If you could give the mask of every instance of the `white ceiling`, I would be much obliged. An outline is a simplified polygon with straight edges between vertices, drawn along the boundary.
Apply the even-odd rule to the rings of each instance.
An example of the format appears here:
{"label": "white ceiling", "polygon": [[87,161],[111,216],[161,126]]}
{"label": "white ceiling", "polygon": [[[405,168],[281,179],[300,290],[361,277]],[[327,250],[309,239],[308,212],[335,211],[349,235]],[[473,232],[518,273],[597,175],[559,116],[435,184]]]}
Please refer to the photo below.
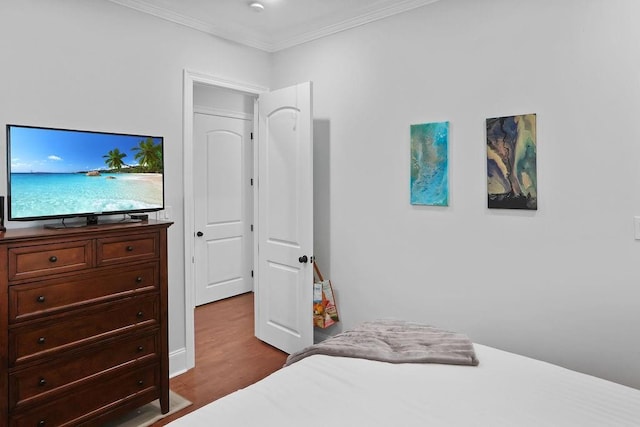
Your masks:
{"label": "white ceiling", "polygon": [[440,0],[257,0],[265,6],[263,12],[256,12],[249,7],[250,0],[108,0],[115,3],[214,35],[269,52],[273,52],[309,41],[435,2]]}

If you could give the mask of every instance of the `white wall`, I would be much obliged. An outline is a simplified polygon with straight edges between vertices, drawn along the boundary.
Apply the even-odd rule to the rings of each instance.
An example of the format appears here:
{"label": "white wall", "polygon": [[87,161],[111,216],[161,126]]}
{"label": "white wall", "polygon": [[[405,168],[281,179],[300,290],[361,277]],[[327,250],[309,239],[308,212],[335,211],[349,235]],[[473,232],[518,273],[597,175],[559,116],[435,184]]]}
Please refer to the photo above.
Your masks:
{"label": "white wall", "polygon": [[[170,350],[176,355],[184,352],[185,344],[184,306],[183,199],[182,98],[183,71],[186,68],[232,80],[266,86],[268,81],[269,56],[265,53],[244,47],[101,0],[59,0],[55,1],[21,0],[1,0],[0,5],[0,58],[0,126],[9,123],[91,130],[161,135],[165,137],[166,204],[172,207],[174,225],[169,229],[169,250]],[[3,131],[0,135],[0,176],[6,176],[5,136]],[[181,370],[172,357],[171,372]],[[32,225],[11,223],[10,227]],[[6,189],[0,187],[0,194],[5,194]]]}
{"label": "white wall", "polygon": [[[443,0],[432,5],[274,54],[271,87],[276,88],[311,79],[314,83],[314,114],[330,128],[330,162],[324,173],[330,175],[330,276],[336,290],[344,329],[366,319],[390,316],[425,322],[467,333],[478,342],[531,356],[640,388],[640,242],[634,241],[632,216],[640,214],[639,140],[640,94],[640,3],[635,0]],[[487,210],[485,118],[537,112],[539,209],[535,211]],[[450,120],[450,207],[441,208],[409,205],[409,124]]]}

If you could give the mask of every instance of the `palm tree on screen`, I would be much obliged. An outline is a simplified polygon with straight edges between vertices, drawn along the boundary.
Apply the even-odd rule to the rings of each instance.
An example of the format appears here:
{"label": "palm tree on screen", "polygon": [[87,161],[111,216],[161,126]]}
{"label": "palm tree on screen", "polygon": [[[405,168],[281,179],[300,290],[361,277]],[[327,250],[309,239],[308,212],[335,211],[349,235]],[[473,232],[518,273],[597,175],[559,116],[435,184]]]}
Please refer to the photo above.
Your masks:
{"label": "palm tree on screen", "polygon": [[147,172],[162,172],[162,145],[154,143],[153,139],[149,137],[142,141],[140,141],[137,147],[132,148],[132,150],[137,152],[134,157]]}
{"label": "palm tree on screen", "polygon": [[112,149],[107,155],[101,156],[106,159],[105,162],[109,168],[113,169],[120,170],[125,164],[122,159],[128,155],[122,152],[117,148]]}

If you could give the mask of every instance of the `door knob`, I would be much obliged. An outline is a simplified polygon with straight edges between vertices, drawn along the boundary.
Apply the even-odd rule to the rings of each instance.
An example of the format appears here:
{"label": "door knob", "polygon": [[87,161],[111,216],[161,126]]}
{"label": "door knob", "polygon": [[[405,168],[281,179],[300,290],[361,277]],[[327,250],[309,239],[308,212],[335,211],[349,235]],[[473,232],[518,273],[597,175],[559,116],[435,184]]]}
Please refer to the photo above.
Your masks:
{"label": "door knob", "polygon": [[201,237],[203,236],[203,232],[199,231],[196,233],[197,237]]}
{"label": "door knob", "polygon": [[299,262],[302,263],[307,263],[308,261],[308,257],[306,255],[302,255],[304,256],[299,257]]}

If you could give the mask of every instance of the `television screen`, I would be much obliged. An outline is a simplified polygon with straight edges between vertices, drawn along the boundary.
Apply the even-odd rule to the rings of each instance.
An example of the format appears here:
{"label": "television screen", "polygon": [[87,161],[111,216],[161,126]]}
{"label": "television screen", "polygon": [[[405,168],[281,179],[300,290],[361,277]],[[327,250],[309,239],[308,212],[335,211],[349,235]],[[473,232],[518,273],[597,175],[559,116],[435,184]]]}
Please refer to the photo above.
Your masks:
{"label": "television screen", "polygon": [[60,129],[15,125],[7,125],[8,201],[8,220],[30,220],[133,213],[156,211],[164,208],[163,171],[163,137]]}

